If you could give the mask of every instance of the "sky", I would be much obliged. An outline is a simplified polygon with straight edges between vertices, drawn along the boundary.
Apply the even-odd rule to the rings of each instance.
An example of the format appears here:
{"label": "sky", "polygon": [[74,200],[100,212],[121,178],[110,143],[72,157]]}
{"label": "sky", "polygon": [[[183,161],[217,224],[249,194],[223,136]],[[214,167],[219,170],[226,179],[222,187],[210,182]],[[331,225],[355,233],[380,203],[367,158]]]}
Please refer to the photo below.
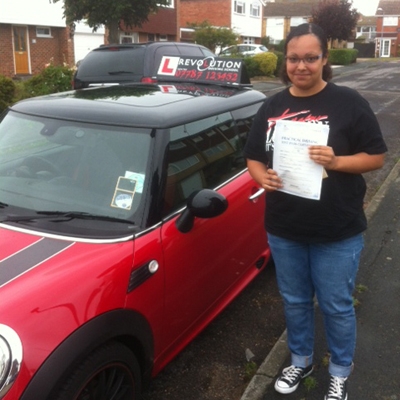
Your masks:
{"label": "sky", "polygon": [[355,8],[361,13],[366,16],[370,16],[375,15],[377,7],[378,7],[379,0],[353,0],[353,8]]}

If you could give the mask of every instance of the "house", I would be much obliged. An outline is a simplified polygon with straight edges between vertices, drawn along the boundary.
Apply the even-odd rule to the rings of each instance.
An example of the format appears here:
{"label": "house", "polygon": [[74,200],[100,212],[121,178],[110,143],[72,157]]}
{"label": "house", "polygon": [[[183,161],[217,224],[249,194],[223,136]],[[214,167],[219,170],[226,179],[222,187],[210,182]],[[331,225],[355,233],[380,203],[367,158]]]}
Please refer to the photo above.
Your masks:
{"label": "house", "polygon": [[264,7],[264,25],[263,23],[264,36],[268,36],[271,44],[278,44],[285,39],[291,28],[310,21],[313,9],[318,5],[319,1],[317,0],[303,0],[299,1],[281,0],[282,1],[268,2]]}
{"label": "house", "polygon": [[400,56],[400,0],[380,0],[378,6],[376,13],[377,21],[376,44],[375,51],[377,57],[396,57]]}
{"label": "house", "polygon": [[376,45],[375,42],[376,38],[377,22],[377,16],[365,16],[360,13],[359,19],[356,26],[355,33],[355,39],[352,47],[359,51],[357,57],[362,58],[375,58],[375,49]]}
{"label": "house", "polygon": [[222,27],[231,28],[240,34],[242,43],[260,43],[261,39],[262,16],[261,18],[263,0],[244,0],[240,1],[232,0],[170,0],[168,7],[160,7],[157,13],[150,15],[147,22],[140,27],[122,27],[121,42],[170,41],[184,41],[189,42],[193,41],[193,29],[187,25],[191,23],[200,23],[206,20],[212,25]]}
{"label": "house", "polygon": [[122,24],[120,36],[120,43],[132,43],[152,41],[179,41],[178,16],[179,4],[181,0],[169,0],[169,5],[164,7],[159,7],[157,12],[148,16],[148,22],[143,23],[141,27],[124,27]]}
{"label": "house", "polygon": [[357,23],[356,30],[356,39],[362,40],[366,43],[373,43],[375,42],[377,26],[377,16],[367,16],[361,15]]}
{"label": "house", "polygon": [[193,29],[187,24],[196,23],[200,23],[206,20],[213,26],[224,27],[234,29],[240,36],[240,42],[247,43],[261,43],[262,29],[262,7],[264,3],[262,0],[170,0],[168,7],[163,7],[159,8],[158,12],[149,16],[148,21],[140,27],[122,27],[122,31],[120,39],[121,42],[134,42],[157,41],[167,40],[170,41],[180,41],[193,42]]}
{"label": "house", "polygon": [[60,65],[64,63],[74,65],[74,54],[72,34],[70,27],[67,27],[63,18],[62,2],[53,4],[46,0],[0,0],[0,74],[9,77],[17,77],[28,76],[38,73],[48,64]]}
{"label": "house", "polygon": [[262,0],[180,0],[180,10],[179,15],[180,25],[180,38],[187,41],[190,41],[190,33],[187,32],[188,23],[200,23],[207,20],[212,26],[229,28],[235,31],[240,37],[239,41],[246,44],[261,43],[262,33],[262,12],[265,2]]}

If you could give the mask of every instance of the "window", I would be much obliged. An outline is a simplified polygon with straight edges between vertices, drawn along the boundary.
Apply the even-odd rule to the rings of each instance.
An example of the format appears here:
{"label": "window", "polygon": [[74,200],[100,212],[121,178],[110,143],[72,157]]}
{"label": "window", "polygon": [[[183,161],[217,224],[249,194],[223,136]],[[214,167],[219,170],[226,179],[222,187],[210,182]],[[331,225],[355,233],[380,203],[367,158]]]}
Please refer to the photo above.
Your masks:
{"label": "window", "polygon": [[39,37],[51,37],[51,28],[49,27],[43,27],[40,26],[36,27],[36,36]]}
{"label": "window", "polygon": [[246,162],[242,152],[255,115],[260,107],[260,103],[236,109],[231,112],[227,112],[170,129],[170,134],[168,174],[164,202],[164,216],[184,206],[187,198],[193,191],[205,188],[215,189],[224,184],[236,175],[245,170]]}
{"label": "window", "polygon": [[234,1],[234,12],[238,14],[245,14],[245,3],[242,1]]}
{"label": "window", "polygon": [[250,6],[250,15],[254,17],[259,17],[260,15],[260,4],[258,3],[252,3]]}
{"label": "window", "polygon": [[253,37],[244,37],[243,39],[243,43],[246,44],[254,44],[255,42],[255,38]]}
{"label": "window", "polygon": [[139,41],[138,33],[133,33],[125,32],[125,33],[120,35],[120,42],[121,44],[138,43]]}
{"label": "window", "polygon": [[159,4],[157,4],[158,6],[163,7],[174,8],[174,0],[167,0],[166,5],[162,5],[162,6]]}
{"label": "window", "polygon": [[370,26],[365,26],[363,27],[357,27],[357,38],[362,37],[369,39],[372,39],[376,37],[376,27]]}
{"label": "window", "polygon": [[214,189],[222,184],[245,168],[245,161],[242,155],[242,151],[245,140],[240,134],[232,118],[231,113],[224,113],[170,129],[171,141],[169,147],[169,161],[165,200],[165,213],[175,211],[184,205],[187,198],[193,191],[205,188]]}
{"label": "window", "polygon": [[168,41],[168,36],[166,35],[162,35],[162,33],[159,37],[159,41]]}
{"label": "window", "polygon": [[156,40],[155,35],[156,34],[148,34],[148,41],[155,41]]}
{"label": "window", "polygon": [[396,17],[388,16],[383,18],[383,25],[386,26],[398,26],[398,17]]}

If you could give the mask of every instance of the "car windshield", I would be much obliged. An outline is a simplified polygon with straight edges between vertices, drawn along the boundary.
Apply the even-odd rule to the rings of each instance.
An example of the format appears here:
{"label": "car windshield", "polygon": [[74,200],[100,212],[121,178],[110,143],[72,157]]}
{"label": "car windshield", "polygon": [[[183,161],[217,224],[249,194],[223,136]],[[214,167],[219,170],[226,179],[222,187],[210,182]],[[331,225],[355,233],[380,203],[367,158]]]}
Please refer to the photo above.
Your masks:
{"label": "car windshield", "polygon": [[112,48],[102,49],[90,52],[80,64],[78,70],[78,74],[79,79],[94,77],[103,77],[117,75],[128,75],[131,79],[135,75],[143,76],[143,64],[145,49],[145,47],[133,47],[131,48]]}
{"label": "car windshield", "polygon": [[105,221],[128,221],[135,223],[141,218],[140,213],[143,206],[145,189],[148,183],[146,174],[151,142],[150,130],[83,123],[29,116],[9,111],[0,122],[0,211],[2,223],[7,221],[7,213],[10,221],[18,221],[19,214],[24,221],[44,220],[47,214],[49,217],[68,213],[68,219],[85,219],[85,222],[98,219],[104,225]]}

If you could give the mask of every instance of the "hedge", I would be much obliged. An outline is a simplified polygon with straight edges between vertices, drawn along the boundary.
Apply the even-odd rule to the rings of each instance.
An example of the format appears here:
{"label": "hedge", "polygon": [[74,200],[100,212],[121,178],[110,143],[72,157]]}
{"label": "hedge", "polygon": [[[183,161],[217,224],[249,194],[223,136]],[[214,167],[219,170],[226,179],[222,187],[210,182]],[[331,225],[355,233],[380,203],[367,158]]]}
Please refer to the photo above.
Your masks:
{"label": "hedge", "polygon": [[11,105],[14,99],[16,88],[16,86],[12,79],[4,76],[0,75],[0,113],[10,105]]}
{"label": "hedge", "polygon": [[358,54],[358,50],[354,49],[330,49],[329,52],[329,62],[333,65],[348,65],[352,63],[356,62]]}

